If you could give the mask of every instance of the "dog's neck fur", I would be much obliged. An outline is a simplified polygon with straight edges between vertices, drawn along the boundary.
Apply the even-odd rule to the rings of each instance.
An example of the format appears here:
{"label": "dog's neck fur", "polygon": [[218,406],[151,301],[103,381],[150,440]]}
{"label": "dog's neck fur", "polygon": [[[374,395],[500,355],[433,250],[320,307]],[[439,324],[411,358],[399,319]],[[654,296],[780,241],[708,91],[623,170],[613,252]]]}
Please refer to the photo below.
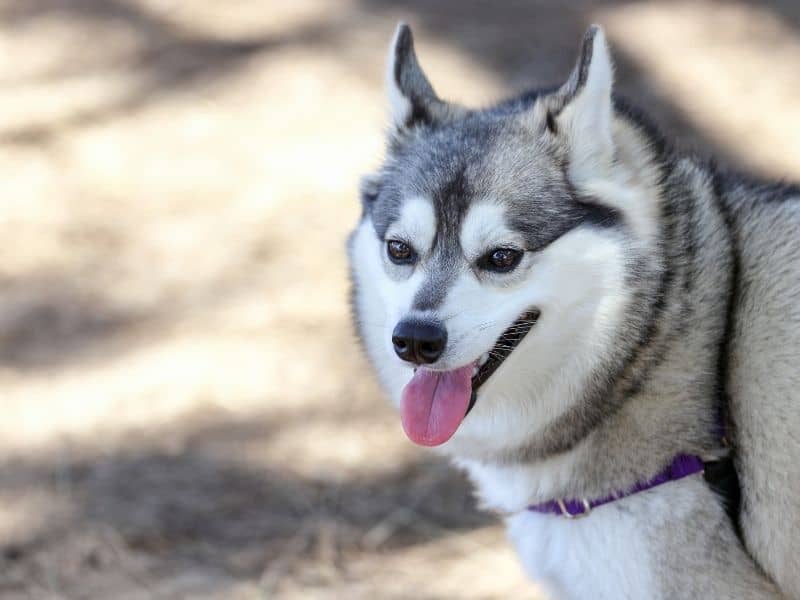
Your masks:
{"label": "dog's neck fur", "polygon": [[[680,452],[710,457],[722,451],[716,433],[719,404],[723,393],[724,365],[720,358],[725,343],[729,305],[733,293],[735,266],[734,246],[723,209],[715,189],[713,170],[689,158],[677,156],[670,150],[653,150],[655,145],[639,123],[618,107],[614,126],[617,145],[617,169],[625,172],[620,177],[632,185],[649,186],[647,200],[655,205],[659,227],[635,277],[639,290],[627,312],[627,324],[608,345],[608,359],[598,372],[616,373],[612,381],[589,375],[581,401],[571,402],[568,410],[524,445],[488,457],[456,459],[470,474],[486,507],[503,511],[519,511],[529,504],[557,498],[599,497],[625,489],[656,474]],[[700,234],[699,222],[716,224],[711,233]],[[631,164],[626,157],[645,157],[645,163]]]}

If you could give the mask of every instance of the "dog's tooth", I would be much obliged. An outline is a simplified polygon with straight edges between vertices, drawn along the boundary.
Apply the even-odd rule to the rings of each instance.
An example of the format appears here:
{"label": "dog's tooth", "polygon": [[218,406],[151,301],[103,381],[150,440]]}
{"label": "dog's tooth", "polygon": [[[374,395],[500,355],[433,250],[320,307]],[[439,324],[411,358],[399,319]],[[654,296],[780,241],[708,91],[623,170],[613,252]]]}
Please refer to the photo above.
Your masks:
{"label": "dog's tooth", "polygon": [[479,361],[479,365],[482,366],[487,362],[489,358],[489,354],[488,353],[484,353],[480,358]]}

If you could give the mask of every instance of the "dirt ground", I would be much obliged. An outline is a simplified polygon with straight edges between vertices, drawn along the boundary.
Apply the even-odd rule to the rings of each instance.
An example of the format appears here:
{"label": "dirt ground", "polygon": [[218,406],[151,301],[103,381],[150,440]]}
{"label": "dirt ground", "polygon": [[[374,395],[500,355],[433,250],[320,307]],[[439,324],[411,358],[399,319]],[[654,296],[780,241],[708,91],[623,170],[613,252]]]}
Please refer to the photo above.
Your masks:
{"label": "dirt ground", "polygon": [[654,2],[299,0],[292,2],[245,0],[0,0],[0,377],[0,598],[537,598],[536,586],[525,581],[496,517],[477,511],[467,483],[443,462],[409,444],[366,369],[349,325],[343,239],[357,217],[356,180],[380,160],[384,122],[383,60],[396,20],[414,25],[421,60],[443,97],[480,104],[527,86],[557,82],[568,73],[581,32],[590,21],[604,23],[614,48],[619,86],[689,146],[766,174],[800,179],[799,4],[790,0],[752,3],[665,0]]}

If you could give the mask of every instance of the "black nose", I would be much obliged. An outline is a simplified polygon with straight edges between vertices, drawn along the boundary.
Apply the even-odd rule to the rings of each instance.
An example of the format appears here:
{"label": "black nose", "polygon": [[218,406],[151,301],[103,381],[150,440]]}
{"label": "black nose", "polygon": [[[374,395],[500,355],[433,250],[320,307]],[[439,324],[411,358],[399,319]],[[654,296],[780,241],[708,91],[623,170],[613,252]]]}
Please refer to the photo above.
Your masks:
{"label": "black nose", "polygon": [[392,340],[395,351],[400,358],[406,361],[418,364],[429,364],[435,362],[443,353],[447,339],[446,329],[440,323],[410,320],[403,320],[398,323],[393,332]]}

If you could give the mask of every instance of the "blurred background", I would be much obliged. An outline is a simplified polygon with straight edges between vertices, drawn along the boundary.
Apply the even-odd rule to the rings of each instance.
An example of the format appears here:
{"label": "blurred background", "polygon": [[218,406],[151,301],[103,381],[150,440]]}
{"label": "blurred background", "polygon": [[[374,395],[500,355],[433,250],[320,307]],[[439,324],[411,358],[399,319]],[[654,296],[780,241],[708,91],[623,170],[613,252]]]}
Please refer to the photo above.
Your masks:
{"label": "blurred background", "polygon": [[301,0],[0,0],[0,489],[0,598],[536,598],[536,588],[524,580],[497,518],[477,511],[467,483],[447,465],[409,444],[369,373],[349,326],[344,238],[358,217],[357,177],[380,162],[384,118],[383,59],[397,20],[413,24],[420,59],[441,96],[478,105],[530,86],[557,83],[569,73],[581,34],[591,21],[605,25],[617,63],[618,86],[688,146],[768,176],[800,178],[800,3],[793,0],[760,2],[662,1],[649,2]]}

